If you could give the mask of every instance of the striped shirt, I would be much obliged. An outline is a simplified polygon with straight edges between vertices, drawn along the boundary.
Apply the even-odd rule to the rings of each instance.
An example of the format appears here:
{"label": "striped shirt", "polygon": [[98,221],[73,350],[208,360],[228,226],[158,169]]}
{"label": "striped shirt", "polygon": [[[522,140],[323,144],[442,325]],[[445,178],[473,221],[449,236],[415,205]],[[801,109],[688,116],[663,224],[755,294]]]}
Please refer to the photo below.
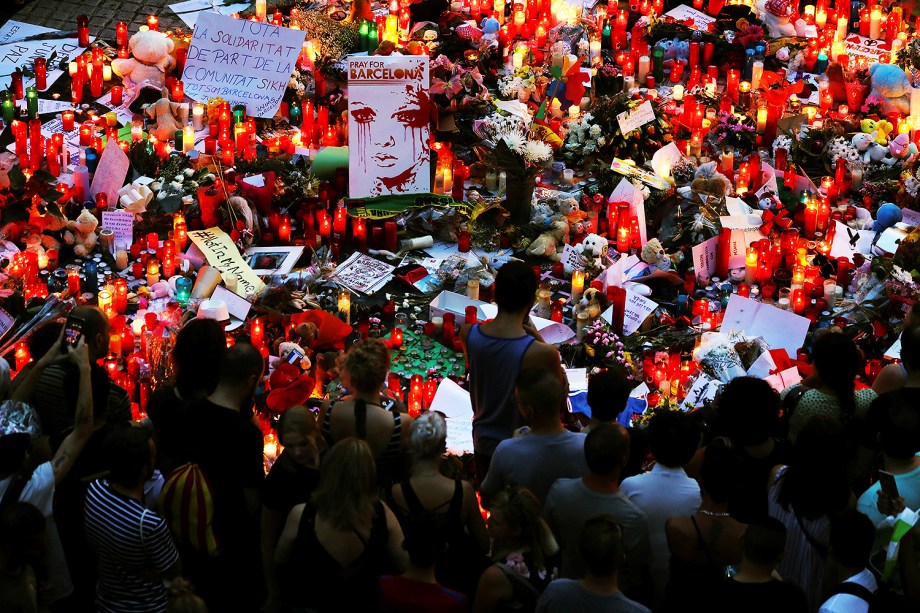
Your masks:
{"label": "striped shirt", "polygon": [[85,516],[86,534],[98,557],[97,611],[114,613],[165,612],[168,604],[168,593],[162,582],[149,577],[165,574],[178,560],[178,554],[164,519],[135,500],[127,498],[113,491],[106,480],[100,479],[90,484],[86,495]]}
{"label": "striped shirt", "polygon": [[[79,373],[75,367],[67,364],[57,364],[47,367],[42,375],[30,401],[41,419],[43,434],[53,435],[67,430],[73,426],[79,380]],[[131,403],[125,390],[111,382],[104,368],[93,365],[91,370],[94,410],[94,416],[98,419],[104,416],[109,424],[131,421]]]}

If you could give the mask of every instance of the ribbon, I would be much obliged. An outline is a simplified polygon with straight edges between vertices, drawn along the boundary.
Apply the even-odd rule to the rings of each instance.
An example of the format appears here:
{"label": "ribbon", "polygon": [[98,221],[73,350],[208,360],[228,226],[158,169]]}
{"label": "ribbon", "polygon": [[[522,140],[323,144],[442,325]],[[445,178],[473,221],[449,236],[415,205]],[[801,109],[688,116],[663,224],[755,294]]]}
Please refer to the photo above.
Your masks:
{"label": "ribbon", "polygon": [[776,212],[765,210],[762,218],[763,222],[760,228],[761,235],[769,236],[775,225],[784,230],[788,229],[792,226],[793,220],[789,218],[786,208],[781,208]]}

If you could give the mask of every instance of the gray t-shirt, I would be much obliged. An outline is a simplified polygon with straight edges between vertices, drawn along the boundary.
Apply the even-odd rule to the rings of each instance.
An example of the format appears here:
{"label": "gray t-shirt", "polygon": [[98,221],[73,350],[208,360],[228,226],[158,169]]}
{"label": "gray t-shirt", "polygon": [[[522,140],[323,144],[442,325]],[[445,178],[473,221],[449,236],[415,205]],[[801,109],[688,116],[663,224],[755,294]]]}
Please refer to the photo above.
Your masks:
{"label": "gray t-shirt", "polygon": [[547,435],[527,434],[502,441],[496,449],[488,473],[481,487],[481,495],[485,501],[489,501],[499,492],[510,485],[528,488],[542,504],[545,500],[550,488],[556,479],[581,477],[588,473],[584,450],[585,434],[565,431],[559,434]]}
{"label": "gray t-shirt", "polygon": [[597,515],[608,514],[613,516],[621,526],[627,558],[627,567],[636,568],[648,565],[651,560],[647,515],[633,503],[622,492],[608,493],[594,491],[587,487],[582,479],[558,479],[551,489],[544,505],[543,516],[558,541],[562,552],[561,578],[582,578],[585,573],[584,564],[578,552],[578,539],[587,520]]}
{"label": "gray t-shirt", "polygon": [[583,588],[578,581],[569,579],[559,579],[552,582],[543,593],[535,609],[535,613],[568,613],[574,611],[589,611],[593,613],[650,613],[649,609],[642,605],[629,599],[621,591],[608,595],[601,595],[590,592]]}

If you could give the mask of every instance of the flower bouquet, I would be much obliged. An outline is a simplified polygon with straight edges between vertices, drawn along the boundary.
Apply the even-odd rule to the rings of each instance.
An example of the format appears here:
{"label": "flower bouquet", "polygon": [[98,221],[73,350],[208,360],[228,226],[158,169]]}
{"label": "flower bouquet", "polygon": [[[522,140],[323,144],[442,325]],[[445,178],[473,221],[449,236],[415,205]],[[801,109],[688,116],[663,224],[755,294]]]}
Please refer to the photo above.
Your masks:
{"label": "flower bouquet", "polygon": [[608,368],[616,368],[621,370],[630,381],[635,379],[635,369],[621,339],[612,329],[609,323],[599,318],[585,330],[583,342],[586,354],[596,365]]}

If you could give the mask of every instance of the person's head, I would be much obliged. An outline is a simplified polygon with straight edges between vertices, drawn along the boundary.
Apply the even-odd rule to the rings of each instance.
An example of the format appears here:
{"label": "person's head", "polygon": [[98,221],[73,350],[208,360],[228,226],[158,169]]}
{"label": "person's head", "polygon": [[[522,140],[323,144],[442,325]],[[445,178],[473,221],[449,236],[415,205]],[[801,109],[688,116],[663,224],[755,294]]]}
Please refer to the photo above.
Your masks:
{"label": "person's head", "polygon": [[609,577],[615,574],[621,567],[625,561],[625,548],[623,542],[622,528],[612,515],[600,515],[591,518],[586,521],[579,536],[578,545],[578,551],[585,564],[588,574],[597,577]]}
{"label": "person's head", "polygon": [[490,535],[494,541],[505,547],[516,547],[529,546],[537,566],[541,566],[546,558],[558,552],[558,545],[547,525],[540,516],[541,505],[535,495],[526,488],[516,488],[500,492],[492,500],[488,525]]}
{"label": "person's head", "polygon": [[41,435],[40,420],[36,411],[28,404],[17,401],[5,401],[0,404],[0,478],[4,478],[20,470],[27,459],[33,441]]}
{"label": "person's head", "polygon": [[724,386],[721,391],[717,407],[717,414],[727,436],[735,443],[742,446],[756,445],[765,442],[776,430],[779,422],[780,402],[778,394],[766,381],[753,377],[737,377]]}
{"label": "person's head", "polygon": [[515,385],[515,393],[519,408],[528,421],[532,423],[535,421],[543,423],[561,418],[560,414],[565,400],[565,389],[557,374],[547,369],[528,368],[521,371]]}
{"label": "person's head", "polygon": [[381,339],[369,338],[355,343],[339,359],[339,368],[343,382],[349,388],[358,393],[373,394],[379,393],[386,379],[390,366],[389,350]]}
{"label": "person's head", "polygon": [[369,446],[365,441],[355,438],[345,438],[337,443],[327,452],[322,461],[318,486],[312,496],[313,501],[318,513],[330,520],[337,529],[347,530],[363,521],[372,513],[374,503],[377,499],[377,484],[375,460]]}
{"label": "person's head", "polygon": [[920,302],[915,302],[905,316],[903,322],[904,329],[920,324]]}
{"label": "person's head", "polygon": [[785,525],[778,519],[768,516],[751,520],[743,534],[742,549],[744,562],[772,568],[779,563],[784,555],[787,535]]}
{"label": "person's head", "polygon": [[658,463],[670,468],[682,467],[692,459],[700,444],[700,431],[696,422],[685,412],[666,409],[659,409],[654,412],[648,423],[648,439],[650,450]]}
{"label": "person's head", "polygon": [[27,346],[31,355],[37,358],[44,355],[51,347],[59,342],[58,338],[64,325],[63,320],[56,320],[40,327],[31,334],[26,341]]}
{"label": "person's head", "polygon": [[412,518],[410,525],[405,528],[403,548],[407,551],[411,565],[423,569],[428,569],[433,567],[446,550],[447,542],[445,531],[430,511],[426,511]]}
{"label": "person's head", "polygon": [[77,317],[83,320],[82,335],[87,346],[91,363],[103,358],[108,354],[110,340],[108,319],[103,310],[95,306],[82,305],[75,308],[72,312],[72,316]]}
{"label": "person's head", "polygon": [[440,413],[432,411],[426,411],[414,420],[410,428],[409,438],[410,450],[414,459],[419,460],[428,460],[440,458],[446,449],[446,420]]}
{"label": "person's head", "polygon": [[153,474],[156,456],[156,449],[151,430],[148,427],[129,423],[115,426],[106,437],[103,443],[103,453],[109,473],[108,480],[112,483],[127,488],[134,488],[141,484]]}
{"label": "person's head", "polygon": [[901,336],[901,346],[900,357],[906,370],[913,372],[920,371],[920,322],[911,326],[905,326]]}
{"label": "person's head", "polygon": [[219,369],[222,357],[227,350],[225,333],[221,324],[212,319],[192,319],[178,333],[172,352],[172,362],[175,372],[175,385],[183,399],[205,398],[213,392],[217,385],[219,377]]}
{"label": "person's head", "polygon": [[804,518],[813,519],[833,513],[844,508],[849,500],[850,492],[847,476],[847,444],[843,428],[837,419],[820,416],[811,418],[796,438],[793,448],[792,458],[779,491],[778,500],[785,510],[792,509]]}
{"label": "person's head", "polygon": [[618,423],[602,423],[590,430],[584,442],[584,449],[587,465],[592,474],[603,476],[607,476],[619,473],[629,458],[629,435],[624,427]]}
{"label": "person's head", "polygon": [[739,473],[736,455],[723,445],[711,444],[706,447],[700,470],[700,486],[709,499],[717,503],[728,502],[730,496],[738,484]]}
{"label": "person's head", "polygon": [[862,513],[854,509],[847,509],[831,519],[830,529],[829,546],[830,559],[842,569],[846,570],[848,576],[862,570],[868,566],[876,536],[875,527],[870,519]]}
{"label": "person's head", "polygon": [[191,582],[184,581],[174,581],[170,588],[170,596],[167,608],[167,613],[208,613],[208,608],[204,600],[195,594]]}
{"label": "person's head", "polygon": [[920,416],[915,408],[900,397],[896,397],[894,401],[883,410],[879,421],[879,441],[883,453],[893,459],[905,461],[913,458],[920,449]]}
{"label": "person's head", "polygon": [[501,266],[496,274],[493,297],[500,312],[525,315],[533,306],[538,284],[537,279],[532,267],[523,262],[512,261]]}
{"label": "person's head", "polygon": [[41,511],[31,504],[23,502],[15,502],[0,511],[0,550],[9,563],[18,564],[31,564],[40,562],[47,552],[46,521]]}
{"label": "person's head", "polygon": [[234,392],[242,399],[252,397],[262,377],[264,370],[264,359],[258,349],[248,343],[236,343],[224,352],[220,360],[218,384],[218,388]]}
{"label": "person's head", "polygon": [[858,348],[853,341],[842,333],[829,332],[817,337],[812,350],[812,358],[815,370],[821,381],[834,393],[843,414],[852,415],[856,408],[854,396],[854,386],[856,377],[860,370],[862,363],[862,355]]}
{"label": "person's head", "polygon": [[592,417],[600,422],[612,422],[625,409],[632,386],[627,378],[619,369],[608,369],[591,375],[588,382],[587,401],[588,405],[591,409]]}
{"label": "person's head", "polygon": [[318,467],[320,455],[324,447],[324,443],[319,426],[312,412],[302,405],[297,405],[286,410],[280,417],[277,424],[278,440],[284,448],[284,454],[290,453],[295,461],[299,464],[308,467]]}

